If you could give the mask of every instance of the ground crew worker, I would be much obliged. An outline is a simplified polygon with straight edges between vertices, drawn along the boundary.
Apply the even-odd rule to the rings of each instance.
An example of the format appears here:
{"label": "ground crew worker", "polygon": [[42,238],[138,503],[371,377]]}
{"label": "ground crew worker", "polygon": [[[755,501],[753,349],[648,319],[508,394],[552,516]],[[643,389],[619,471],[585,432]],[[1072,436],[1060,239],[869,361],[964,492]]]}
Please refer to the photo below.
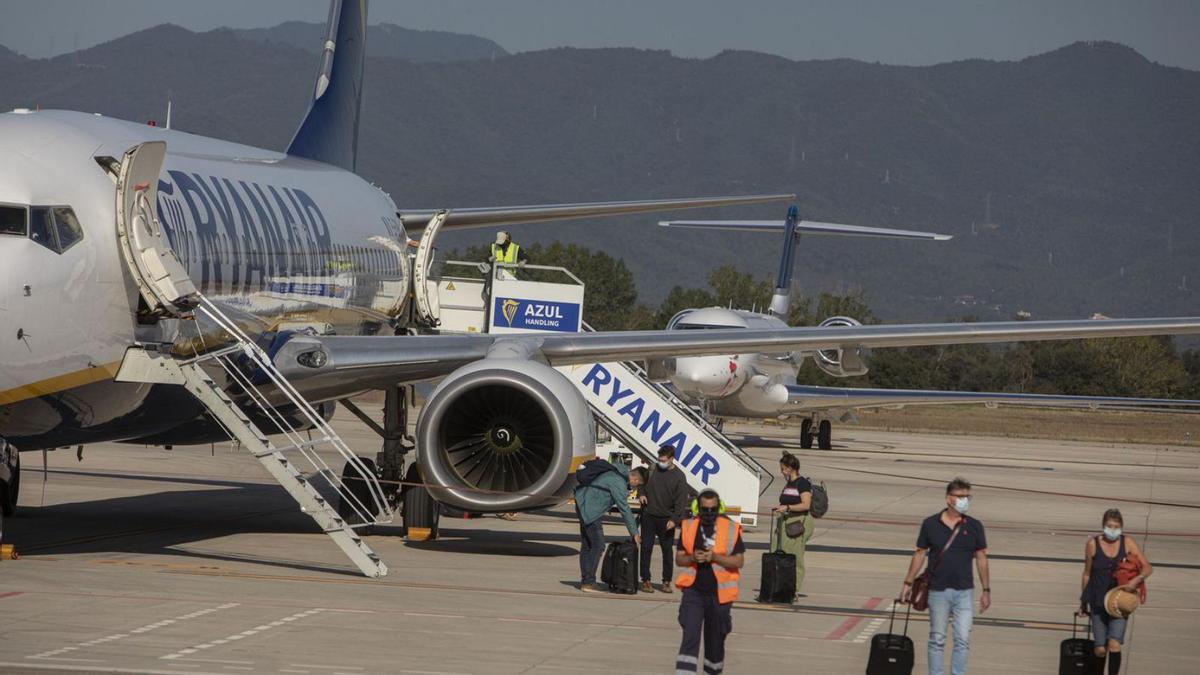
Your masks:
{"label": "ground crew worker", "polygon": [[731,631],[731,608],[738,595],[739,570],[744,564],[744,545],[739,524],[724,515],[724,505],[716,491],[707,488],[692,502],[691,517],[682,522],[675,562],[680,568],[674,584],[683,591],[678,619],[682,629],[682,640],[675,666],[676,673],[693,673],[698,671],[701,636],[704,644],[704,674],[715,675],[723,673],[726,635]]}
{"label": "ground crew worker", "polygon": [[[517,243],[512,241],[508,232],[502,231],[497,233],[495,243],[491,244],[489,263],[496,264],[515,264],[522,267],[527,261],[527,256]],[[515,274],[509,269],[501,269],[497,271],[498,278],[505,279],[516,279]]]}

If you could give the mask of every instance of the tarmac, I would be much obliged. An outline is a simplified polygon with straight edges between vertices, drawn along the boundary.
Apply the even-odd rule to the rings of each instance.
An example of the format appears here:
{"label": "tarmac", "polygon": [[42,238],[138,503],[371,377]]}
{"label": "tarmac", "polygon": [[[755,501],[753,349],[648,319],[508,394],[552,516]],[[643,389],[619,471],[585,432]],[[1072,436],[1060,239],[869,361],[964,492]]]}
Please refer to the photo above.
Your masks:
{"label": "tarmac", "polygon": [[[0,672],[289,673],[293,674],[671,672],[680,636],[676,594],[586,595],[576,590],[578,530],[570,507],[521,514],[517,520],[443,518],[439,541],[406,544],[395,526],[378,526],[368,541],[391,568],[384,579],[362,578],[253,459],[230,444],[162,449],[104,443],[87,447],[80,462],[72,450],[51,451],[44,483],[39,453],[25,454],[20,515],[4,520],[4,542],[16,545],[23,559],[0,561]],[[1086,538],[1099,530],[1102,511],[1115,505],[1155,566],[1148,603],[1135,614],[1126,639],[1125,674],[1200,673],[1200,651],[1192,646],[1200,625],[1200,449],[878,432],[839,425],[832,451],[800,450],[785,428],[734,426],[729,435],[774,470],[781,448],[800,455],[803,473],[828,484],[831,506],[808,546],[806,597],[795,607],[754,603],[768,528],[746,532],[747,562],[727,644],[727,673],[862,673],[871,635],[889,630],[889,608],[900,587],[920,520],[941,508],[946,480],[960,474],[975,483],[971,515],[986,523],[994,605],[976,620],[971,642],[970,673],[1056,673],[1060,641],[1071,636]],[[379,440],[342,410],[334,424],[362,455],[373,455]],[[914,613],[906,631],[916,644],[916,673],[926,671],[927,615]],[[625,534],[615,518],[605,528],[611,540]],[[778,480],[763,501],[773,505]],[[903,610],[893,631],[903,630]]]}

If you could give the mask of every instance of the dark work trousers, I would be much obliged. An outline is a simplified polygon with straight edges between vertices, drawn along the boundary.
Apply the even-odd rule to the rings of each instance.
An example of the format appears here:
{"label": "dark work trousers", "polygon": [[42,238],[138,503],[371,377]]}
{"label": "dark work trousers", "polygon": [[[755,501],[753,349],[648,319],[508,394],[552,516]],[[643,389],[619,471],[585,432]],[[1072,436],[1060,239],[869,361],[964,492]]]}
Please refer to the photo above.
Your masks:
{"label": "dark work trousers", "polygon": [[663,561],[661,578],[664,584],[671,584],[673,571],[674,541],[675,528],[667,529],[670,518],[652,516],[642,513],[641,519],[640,573],[642,581],[651,581],[651,557],[653,553],[654,543],[657,537]]}
{"label": "dark work trousers", "polygon": [[581,578],[582,584],[591,584],[596,582],[596,568],[603,555],[605,543],[601,518],[590,524],[584,524],[580,518],[580,532],[581,538],[580,561]]}
{"label": "dark work trousers", "polygon": [[700,662],[699,655],[702,635],[704,648],[703,672],[709,675],[719,675],[724,672],[725,640],[732,627],[731,620],[731,604],[719,604],[716,593],[700,593],[690,588],[684,588],[679,611],[679,622],[683,630],[681,645],[676,660],[676,673],[693,673],[699,670]]}

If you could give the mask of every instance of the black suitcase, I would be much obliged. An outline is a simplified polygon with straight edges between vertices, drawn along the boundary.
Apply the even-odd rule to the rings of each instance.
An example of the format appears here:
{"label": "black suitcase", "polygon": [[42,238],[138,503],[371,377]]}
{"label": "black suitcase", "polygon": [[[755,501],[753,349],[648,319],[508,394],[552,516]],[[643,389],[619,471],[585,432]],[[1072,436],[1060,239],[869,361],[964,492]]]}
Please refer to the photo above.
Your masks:
{"label": "black suitcase", "polygon": [[1060,647],[1059,675],[1084,675],[1091,672],[1093,661],[1093,640],[1089,638],[1091,631],[1091,624],[1089,619],[1085,633],[1085,638],[1077,638],[1077,620],[1073,614],[1072,637],[1061,642]]}
{"label": "black suitcase", "polygon": [[625,594],[636,594],[638,590],[638,571],[639,553],[637,545],[629,541],[611,542],[606,549],[602,564],[601,575],[601,580],[608,585],[610,592]]}
{"label": "black suitcase", "polygon": [[907,636],[907,631],[912,605],[907,605],[903,635],[892,634],[897,601],[892,604],[892,611],[888,633],[873,635],[871,642],[866,675],[911,675],[914,663],[914,645],[912,639]]}
{"label": "black suitcase", "polygon": [[[770,550],[761,557],[761,577],[758,601],[764,603],[779,603],[792,604],[796,593],[795,581],[796,575],[796,559],[794,555],[777,550]],[[770,549],[774,549],[776,533],[774,523],[774,512],[772,512]]]}
{"label": "black suitcase", "polygon": [[795,585],[796,573],[796,559],[794,555],[778,551],[763,554],[761,565],[761,581],[758,602],[792,604],[796,591]]}

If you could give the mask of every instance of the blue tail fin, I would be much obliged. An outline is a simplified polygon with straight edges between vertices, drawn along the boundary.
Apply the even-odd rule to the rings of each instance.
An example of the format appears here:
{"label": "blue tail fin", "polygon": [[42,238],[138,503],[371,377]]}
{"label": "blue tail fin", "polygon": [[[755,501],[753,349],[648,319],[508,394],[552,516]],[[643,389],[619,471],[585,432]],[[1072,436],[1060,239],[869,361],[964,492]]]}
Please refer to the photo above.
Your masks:
{"label": "blue tail fin", "polygon": [[323,49],[312,101],[305,117],[286,150],[287,154],[335,165],[350,171],[355,171],[363,81],[366,32],[367,0],[332,0],[325,45]]}

